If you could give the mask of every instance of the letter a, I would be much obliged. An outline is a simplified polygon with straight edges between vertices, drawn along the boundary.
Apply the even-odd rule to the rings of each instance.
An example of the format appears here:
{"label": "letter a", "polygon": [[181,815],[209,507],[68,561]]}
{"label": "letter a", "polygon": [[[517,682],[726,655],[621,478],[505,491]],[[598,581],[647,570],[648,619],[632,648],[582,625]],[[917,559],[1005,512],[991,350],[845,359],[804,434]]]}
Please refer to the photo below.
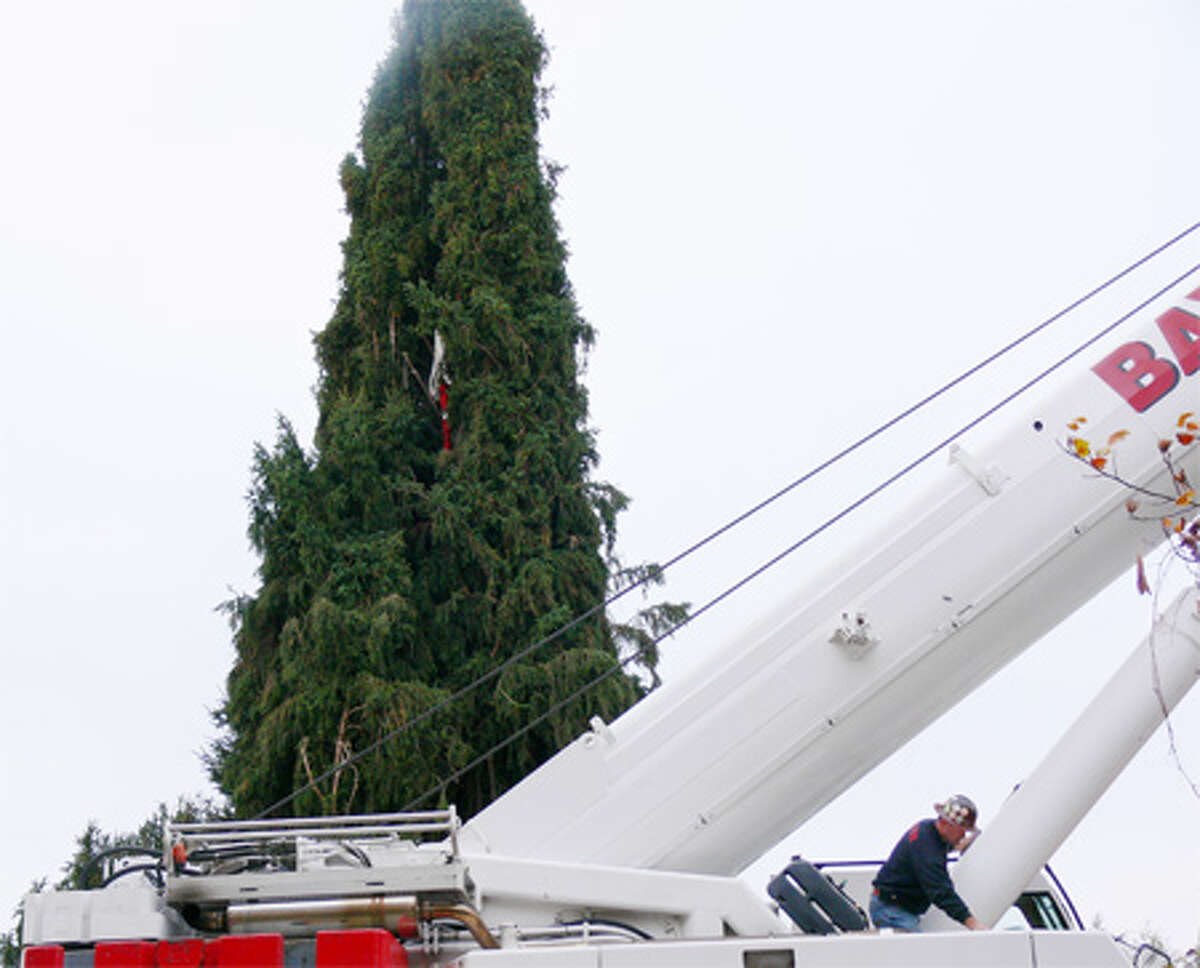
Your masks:
{"label": "letter a", "polygon": [[1184,375],[1192,375],[1200,366],[1200,319],[1191,313],[1178,308],[1172,308],[1157,319],[1158,325],[1178,361]]}

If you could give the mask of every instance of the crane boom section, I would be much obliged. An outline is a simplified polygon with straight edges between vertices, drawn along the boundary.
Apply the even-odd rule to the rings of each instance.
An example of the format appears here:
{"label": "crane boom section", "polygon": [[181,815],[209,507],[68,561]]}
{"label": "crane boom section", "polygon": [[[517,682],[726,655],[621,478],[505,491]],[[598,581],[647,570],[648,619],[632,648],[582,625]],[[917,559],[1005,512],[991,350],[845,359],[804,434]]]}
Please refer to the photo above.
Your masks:
{"label": "crane boom section", "polygon": [[[1200,364],[1200,289],[1145,324],[1132,341],[1113,340],[1086,360],[1091,365],[979,455],[955,453],[932,492],[847,558],[789,597],[773,613],[725,645],[699,676],[668,684],[608,726],[600,723],[471,820],[462,831],[465,850],[533,858],[732,875],[753,861],[1089,599],[1164,537],[1161,518],[1173,512],[1176,487],[1158,441],[1173,436],[1186,393],[1173,393]],[[1076,415],[1088,415],[1085,434],[1097,452],[1119,431],[1129,431],[1104,464],[1127,482],[1168,497],[1160,502],[1144,496],[1145,514],[1129,514],[1130,489],[1090,467],[1081,447],[1064,447]],[[1171,453],[1178,469],[1188,448],[1176,443]]]}

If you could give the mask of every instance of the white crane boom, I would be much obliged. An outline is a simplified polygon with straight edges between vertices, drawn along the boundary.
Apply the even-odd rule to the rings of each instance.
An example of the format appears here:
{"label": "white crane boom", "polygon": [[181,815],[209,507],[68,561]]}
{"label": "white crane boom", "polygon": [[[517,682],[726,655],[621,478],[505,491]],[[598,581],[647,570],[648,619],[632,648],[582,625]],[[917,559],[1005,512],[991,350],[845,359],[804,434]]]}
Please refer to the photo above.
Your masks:
{"label": "white crane boom", "polygon": [[1157,443],[1173,436],[1185,394],[1173,391],[1197,364],[1199,289],[1141,327],[1132,339],[1097,351],[1090,367],[1066,384],[1049,403],[1030,412],[986,453],[953,452],[937,489],[856,551],[725,647],[696,678],[666,685],[609,726],[598,725],[472,819],[462,832],[466,849],[537,859],[724,874],[741,870],[1095,594],[1164,536],[1158,514],[1139,524],[1126,509],[1128,490],[1063,452],[1069,421],[1089,417],[1080,434],[1099,448],[1118,430],[1131,432],[1114,450],[1124,480],[1167,496],[1176,493]]}
{"label": "white crane boom", "polygon": [[[1119,968],[1124,960],[1113,941],[1099,933],[1058,931],[901,935],[872,933],[852,901],[814,867],[788,866],[831,920],[806,926],[782,891],[773,895],[804,930],[848,932],[841,938],[795,937],[769,902],[734,875],[1068,615],[1174,529],[1185,553],[1200,542],[1178,515],[1194,505],[1187,482],[1196,427],[1183,386],[1200,367],[1200,289],[1144,324],[1131,340],[1098,349],[1088,368],[986,449],[951,448],[949,464],[915,509],[898,513],[841,564],[832,565],[688,677],[666,685],[610,725],[600,722],[460,829],[455,811],[380,816],[170,825],[162,860],[116,869],[104,890],[30,894],[24,907],[24,968],[109,965],[370,968],[410,964],[487,968],[540,964],[604,968],[835,966],[996,964],[1012,968]],[[1200,675],[1195,593],[1168,616],[1158,667],[1143,649],[1009,805],[963,863],[963,889],[992,923],[1157,723]],[[1049,902],[1057,922],[1029,926],[1069,928],[1065,905]],[[1030,813],[1039,817],[1039,839],[1023,837]],[[1131,487],[1142,494],[1139,515],[1126,508]],[[1122,484],[1099,472],[1119,468]]]}

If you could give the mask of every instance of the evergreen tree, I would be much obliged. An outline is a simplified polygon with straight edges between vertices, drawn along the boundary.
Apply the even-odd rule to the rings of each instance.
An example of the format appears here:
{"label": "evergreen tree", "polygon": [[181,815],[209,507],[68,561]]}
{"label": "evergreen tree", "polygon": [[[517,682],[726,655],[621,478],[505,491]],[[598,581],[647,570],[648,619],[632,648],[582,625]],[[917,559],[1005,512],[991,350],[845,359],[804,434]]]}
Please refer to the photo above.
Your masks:
{"label": "evergreen tree", "polygon": [[[218,720],[226,730],[210,756],[213,775],[241,814],[256,813],[346,762],[289,804],[288,813],[398,810],[431,789],[469,816],[579,733],[593,713],[610,719],[640,697],[640,680],[619,666],[622,631],[649,645],[648,627],[615,629],[601,612],[491,679],[485,686],[360,758],[355,755],[604,598],[609,584],[615,517],[626,501],[620,491],[588,479],[596,457],[577,366],[593,335],[576,308],[553,211],[554,170],[540,164],[537,132],[545,95],[537,84],[547,49],[519,0],[405,0],[391,54],[379,68],[365,108],[358,155],[346,156],[340,172],[350,223],[337,309],[315,341],[320,374],[315,450],[307,453],[285,419],[273,450],[256,449],[249,535],[261,559],[259,592],[230,603],[238,653]],[[456,781],[445,779],[605,672],[604,681]],[[672,605],[648,610],[651,624],[679,616]],[[647,648],[638,659],[651,669],[656,655]]]}

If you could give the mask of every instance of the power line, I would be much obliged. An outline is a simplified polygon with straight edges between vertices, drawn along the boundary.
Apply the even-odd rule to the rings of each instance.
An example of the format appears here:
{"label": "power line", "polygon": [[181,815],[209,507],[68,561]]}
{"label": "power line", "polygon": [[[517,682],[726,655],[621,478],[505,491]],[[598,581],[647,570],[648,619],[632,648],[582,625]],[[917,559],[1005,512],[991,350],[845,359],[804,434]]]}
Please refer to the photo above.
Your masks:
{"label": "power line", "polygon": [[[256,820],[266,817],[340,771],[473,692],[534,652],[555,640],[649,582],[658,581],[665,572],[799,487],[825,471],[985,368],[1017,348],[1062,318],[1187,237],[1200,228],[1198,220],[1086,293],[860,438],[675,555],[667,561],[540,639],[520,650],[471,682],[423,710],[390,732],[383,735],[343,762],[335,765],[254,816]],[[805,542],[855,508],[878,491],[874,490],[804,539]],[[1074,352],[1080,352],[1147,304],[1143,303]],[[704,606],[697,616],[742,585],[743,581]],[[765,569],[769,564],[747,576],[748,581]],[[1171,286],[1192,273],[1194,268],[1177,279]],[[669,632],[657,637],[652,644],[658,644]],[[1048,372],[1070,359],[1073,354],[1065,358]],[[962,429],[960,434],[971,428],[973,422]],[[1150,299],[1158,298],[1165,288]],[[633,656],[644,654],[639,649]]]}
{"label": "power line", "polygon": [[634,653],[594,678],[458,770],[407,804],[403,809],[409,810],[542,723],[552,715],[591,690],[633,661],[776,565],[871,499],[894,484],[969,431],[1048,377],[1172,288],[1200,269],[1197,263],[1067,354],[901,468],[790,545],[728,587],[685,618],[644,645]]}

